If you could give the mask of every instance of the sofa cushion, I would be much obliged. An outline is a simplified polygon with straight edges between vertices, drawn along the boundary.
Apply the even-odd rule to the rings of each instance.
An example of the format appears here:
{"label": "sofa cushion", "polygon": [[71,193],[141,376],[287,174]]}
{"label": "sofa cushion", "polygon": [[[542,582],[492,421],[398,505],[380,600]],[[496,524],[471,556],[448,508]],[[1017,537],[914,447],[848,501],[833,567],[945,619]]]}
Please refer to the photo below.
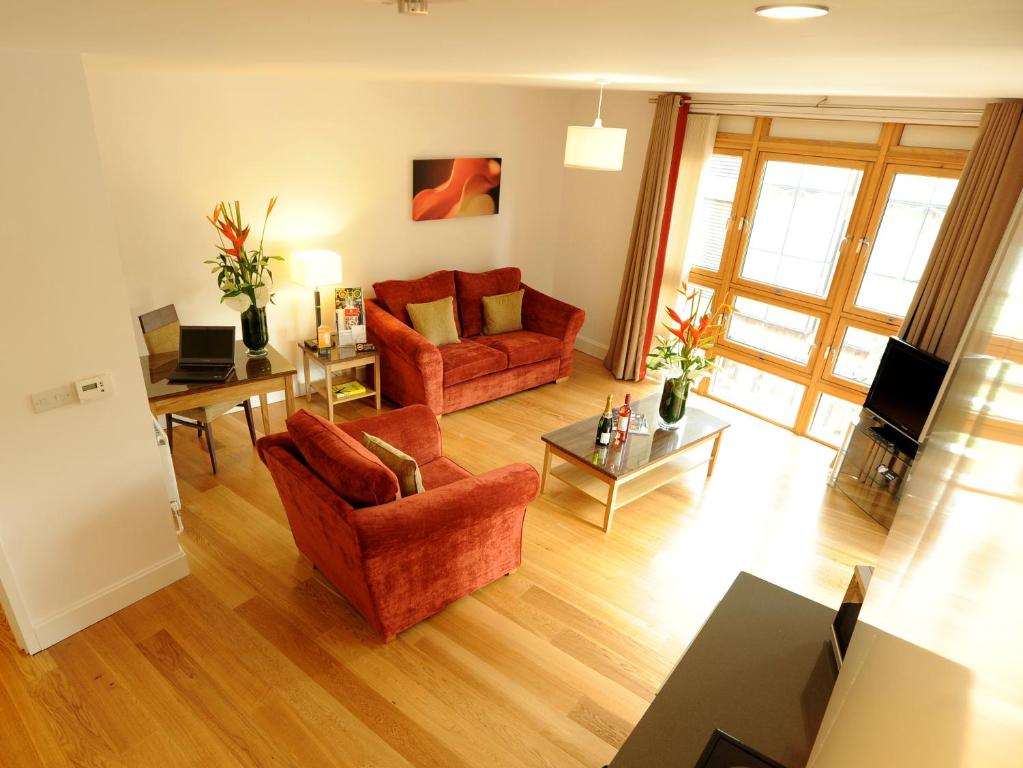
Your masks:
{"label": "sofa cushion", "polygon": [[521,279],[521,269],[514,267],[505,267],[484,272],[476,273],[457,271],[454,274],[457,291],[457,298],[459,313],[461,317],[461,332],[463,336],[470,337],[483,333],[483,320],[482,297],[517,291],[520,287]]}
{"label": "sofa cushion", "polygon": [[502,352],[507,356],[509,368],[547,360],[561,358],[562,341],[554,337],[530,331],[521,330],[493,336],[480,336],[472,339],[473,342],[486,345]]}
{"label": "sofa cushion", "polygon": [[522,330],[522,303],[524,291],[520,289],[513,292],[491,296],[485,296],[482,301],[483,305],[484,323],[483,334],[490,336]]}
{"label": "sofa cushion", "polygon": [[402,498],[414,495],[425,490],[420,469],[415,459],[379,438],[368,433],[363,433],[363,445],[387,466],[397,477]]}
{"label": "sofa cushion", "polygon": [[[448,270],[441,270],[427,275],[416,280],[392,280],[375,283],[373,285],[377,300],[390,314],[399,319],[407,325],[411,326],[411,320],[405,306],[410,303],[426,303],[450,296],[456,297],[454,272]],[[458,318],[457,307],[453,307],[456,325],[461,336],[461,328]]]}
{"label": "sofa cushion", "polygon": [[507,355],[501,350],[463,339],[462,343],[449,345],[439,348],[443,363],[443,385],[446,387],[498,371],[506,369],[508,365]]}
{"label": "sofa cushion", "polygon": [[420,466],[423,485],[428,491],[472,476],[470,473],[454,462],[444,457],[441,457]]}
{"label": "sofa cushion", "polygon": [[394,500],[400,491],[396,475],[355,439],[324,418],[303,409],[287,418],[286,424],[289,435],[308,466],[320,479],[349,504],[357,507],[383,504]]}
{"label": "sofa cushion", "polygon": [[457,328],[454,319],[454,298],[449,296],[428,303],[408,303],[405,307],[411,319],[413,328],[429,341],[438,347],[449,344],[456,344],[460,341]]}

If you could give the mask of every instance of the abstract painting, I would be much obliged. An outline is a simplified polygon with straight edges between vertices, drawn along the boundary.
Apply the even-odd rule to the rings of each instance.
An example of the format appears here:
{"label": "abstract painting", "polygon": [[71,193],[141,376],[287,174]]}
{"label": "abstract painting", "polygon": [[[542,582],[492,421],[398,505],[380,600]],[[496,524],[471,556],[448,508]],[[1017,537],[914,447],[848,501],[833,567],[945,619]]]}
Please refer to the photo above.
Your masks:
{"label": "abstract painting", "polygon": [[502,158],[456,158],[452,159],[435,159],[413,160],[413,186],[412,219],[417,221],[497,214],[499,210]]}

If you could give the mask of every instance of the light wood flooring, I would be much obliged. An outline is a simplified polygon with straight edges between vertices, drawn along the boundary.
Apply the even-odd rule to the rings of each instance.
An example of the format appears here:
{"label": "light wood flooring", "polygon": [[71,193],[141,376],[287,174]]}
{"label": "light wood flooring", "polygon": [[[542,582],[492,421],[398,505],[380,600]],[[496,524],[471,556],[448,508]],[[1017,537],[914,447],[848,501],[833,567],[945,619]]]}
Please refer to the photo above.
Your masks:
{"label": "light wood flooring", "polygon": [[[175,450],[191,576],[32,658],[18,652],[6,623],[0,622],[0,766],[294,766],[465,767],[601,766],[611,759],[704,619],[741,569],[818,600],[837,606],[854,564],[875,562],[885,532],[825,485],[833,451],[714,402],[696,399],[694,404],[730,419],[713,477],[707,482],[701,469],[618,511],[611,534],[601,533],[602,506],[555,480],[527,512],[523,566],[518,570],[383,645],[296,551],[274,485],[249,443],[242,417],[231,415],[216,422],[220,476],[211,476],[207,455],[193,432],[177,429]],[[594,358],[579,354],[572,379],[443,417],[445,454],[474,472],[517,460],[542,465],[540,434],[600,410],[608,392],[646,394],[657,385],[615,382]],[[366,401],[339,407],[338,421],[372,413]],[[271,406],[274,429],[283,428],[283,404]]]}

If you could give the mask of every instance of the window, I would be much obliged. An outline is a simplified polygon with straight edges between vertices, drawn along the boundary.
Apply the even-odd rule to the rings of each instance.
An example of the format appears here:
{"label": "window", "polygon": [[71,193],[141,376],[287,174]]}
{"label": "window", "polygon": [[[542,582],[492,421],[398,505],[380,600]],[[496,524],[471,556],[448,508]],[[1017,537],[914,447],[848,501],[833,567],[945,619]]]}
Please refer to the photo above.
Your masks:
{"label": "window", "polygon": [[849,424],[858,417],[861,410],[861,406],[853,402],[838,398],[826,393],[821,393],[817,402],[808,432],[814,437],[832,446],[839,446],[844,439]]}
{"label": "window", "polygon": [[928,260],[940,227],[957,184],[956,179],[897,172],[894,177],[855,302],[856,306],[898,317],[905,316]]}
{"label": "window", "polygon": [[742,266],[741,278],[822,298],[828,293],[862,176],[860,169],[785,161],[769,160],[765,165],[748,244]]}
{"label": "window", "polygon": [[789,427],[793,426],[805,388],[799,384],[751,366],[718,355],[715,359],[715,370],[711,377],[710,393],[728,402],[735,403],[752,412]]}
{"label": "window", "polygon": [[834,375],[867,387],[871,385],[881,358],[888,341],[888,336],[850,326],[846,328],[836,355],[832,371]]}
{"label": "window", "polygon": [[701,174],[690,237],[687,247],[687,259],[691,266],[714,272],[719,270],[732,211],[742,160],[742,155],[713,154],[707,161]]}
{"label": "window", "polygon": [[745,297],[737,297],[734,303],[734,311],[729,321],[726,339],[805,365],[809,360],[812,348],[815,343],[819,324],[817,317]]}
{"label": "window", "polygon": [[[911,125],[870,125],[858,139],[830,131],[849,127],[839,124],[822,133],[820,121],[756,117],[750,132],[720,131],[700,178],[685,256],[701,294],[735,308],[714,352],[718,368],[697,390],[832,446],[842,442],[849,419],[857,414],[890,336],[896,334],[925,269],[969,151],[900,141]],[[1014,328],[1003,333],[997,343],[1009,343],[1005,336],[1023,334]]]}

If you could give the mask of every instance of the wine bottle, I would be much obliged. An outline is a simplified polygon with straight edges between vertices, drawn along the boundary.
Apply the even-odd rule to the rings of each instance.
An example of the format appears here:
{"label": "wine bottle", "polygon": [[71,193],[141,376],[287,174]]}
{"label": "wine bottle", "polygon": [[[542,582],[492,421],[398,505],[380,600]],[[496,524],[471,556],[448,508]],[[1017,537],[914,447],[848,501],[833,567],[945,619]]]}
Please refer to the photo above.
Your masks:
{"label": "wine bottle", "polygon": [[616,424],[616,442],[625,442],[628,437],[632,411],[631,406],[631,394],[626,394],[624,403],[618,410]]}
{"label": "wine bottle", "polygon": [[611,403],[612,397],[609,393],[603,413],[598,421],[595,440],[596,444],[605,446],[610,444],[614,427],[613,409]]}

